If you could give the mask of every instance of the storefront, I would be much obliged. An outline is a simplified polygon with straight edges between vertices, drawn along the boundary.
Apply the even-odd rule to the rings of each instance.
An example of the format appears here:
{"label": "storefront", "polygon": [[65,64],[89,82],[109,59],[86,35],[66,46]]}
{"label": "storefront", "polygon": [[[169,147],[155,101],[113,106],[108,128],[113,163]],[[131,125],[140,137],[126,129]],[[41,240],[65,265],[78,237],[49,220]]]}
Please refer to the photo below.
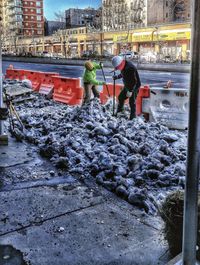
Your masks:
{"label": "storefront", "polygon": [[158,58],[162,59],[166,58],[170,58],[171,61],[178,61],[176,60],[184,61],[189,59],[190,55],[190,46],[191,30],[189,24],[185,26],[184,24],[185,28],[180,26],[180,24],[178,28],[167,26],[169,27],[153,28],[147,29],[144,31],[137,31],[133,32],[132,37],[132,41],[135,45],[135,47],[138,47],[138,51],[142,54],[151,52],[158,56]]}

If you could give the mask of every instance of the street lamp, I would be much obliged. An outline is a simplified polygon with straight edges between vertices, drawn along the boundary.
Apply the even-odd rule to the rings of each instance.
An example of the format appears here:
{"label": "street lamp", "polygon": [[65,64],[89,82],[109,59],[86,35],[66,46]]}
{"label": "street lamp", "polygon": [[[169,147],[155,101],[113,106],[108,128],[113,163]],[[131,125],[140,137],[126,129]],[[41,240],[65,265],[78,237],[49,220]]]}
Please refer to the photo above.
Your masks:
{"label": "street lamp", "polygon": [[64,39],[63,44],[64,52],[64,56],[66,59],[66,41]]}

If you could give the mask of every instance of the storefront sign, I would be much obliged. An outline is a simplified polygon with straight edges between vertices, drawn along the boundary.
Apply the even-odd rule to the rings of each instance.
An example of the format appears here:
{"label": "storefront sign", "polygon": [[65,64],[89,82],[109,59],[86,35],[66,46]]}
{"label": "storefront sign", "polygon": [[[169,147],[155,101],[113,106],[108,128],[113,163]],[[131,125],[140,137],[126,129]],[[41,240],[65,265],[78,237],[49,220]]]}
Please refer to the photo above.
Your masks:
{"label": "storefront sign", "polygon": [[[158,40],[189,40],[191,37],[191,32],[189,31],[185,31],[187,32],[174,32],[162,33],[158,33]],[[154,40],[157,40],[157,36],[154,35]]]}
{"label": "storefront sign", "polygon": [[139,34],[135,34],[133,33],[132,37],[132,41],[135,42],[145,42],[152,41],[152,33],[150,33],[144,34],[146,33],[142,34],[143,33]]}
{"label": "storefront sign", "polygon": [[120,43],[131,42],[131,34],[127,33],[127,34],[114,35],[113,38],[113,42],[116,43]]}
{"label": "storefront sign", "polygon": [[153,30],[155,31],[149,32],[143,32],[139,33],[137,32],[132,34],[132,42],[144,42],[157,41],[161,41],[186,40],[190,40],[191,36],[191,32],[189,31],[178,31],[170,32],[168,29],[165,33],[165,31],[159,32],[159,30],[157,31]]}

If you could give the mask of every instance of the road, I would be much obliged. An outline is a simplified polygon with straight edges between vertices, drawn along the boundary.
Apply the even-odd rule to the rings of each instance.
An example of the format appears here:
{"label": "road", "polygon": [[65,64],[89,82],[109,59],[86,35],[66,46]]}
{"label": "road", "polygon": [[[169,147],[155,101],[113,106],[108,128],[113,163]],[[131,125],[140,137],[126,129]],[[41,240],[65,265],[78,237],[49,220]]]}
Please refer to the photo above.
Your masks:
{"label": "road", "polygon": [[[160,71],[154,71],[140,70],[139,72],[141,79],[141,81],[143,85],[147,84],[151,86],[160,87],[162,87],[168,80],[172,80],[174,85],[173,86],[177,88],[189,88],[189,74],[185,73],[166,72]],[[35,71],[52,72],[57,72],[61,75],[67,77],[82,77],[83,73],[83,66],[62,65],[56,64],[58,65],[48,64],[37,64],[31,63],[15,62],[3,61],[3,72],[5,75],[6,68],[11,64],[15,67],[13,68],[22,69],[26,69]],[[108,83],[112,83],[112,73],[109,72],[113,69],[109,68],[104,68],[106,79]],[[103,80],[102,72],[101,71],[97,71],[97,79],[99,80]],[[121,79],[116,82],[121,83]]]}

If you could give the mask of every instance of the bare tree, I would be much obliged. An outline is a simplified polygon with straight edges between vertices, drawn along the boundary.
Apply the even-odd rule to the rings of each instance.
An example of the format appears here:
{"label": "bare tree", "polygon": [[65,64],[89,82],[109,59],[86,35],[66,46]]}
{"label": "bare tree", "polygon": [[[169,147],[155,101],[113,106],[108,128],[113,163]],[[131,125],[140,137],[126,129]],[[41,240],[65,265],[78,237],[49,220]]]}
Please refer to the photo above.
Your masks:
{"label": "bare tree", "polygon": [[54,12],[55,19],[56,21],[65,22],[65,12],[63,11],[57,11],[59,12]]}

